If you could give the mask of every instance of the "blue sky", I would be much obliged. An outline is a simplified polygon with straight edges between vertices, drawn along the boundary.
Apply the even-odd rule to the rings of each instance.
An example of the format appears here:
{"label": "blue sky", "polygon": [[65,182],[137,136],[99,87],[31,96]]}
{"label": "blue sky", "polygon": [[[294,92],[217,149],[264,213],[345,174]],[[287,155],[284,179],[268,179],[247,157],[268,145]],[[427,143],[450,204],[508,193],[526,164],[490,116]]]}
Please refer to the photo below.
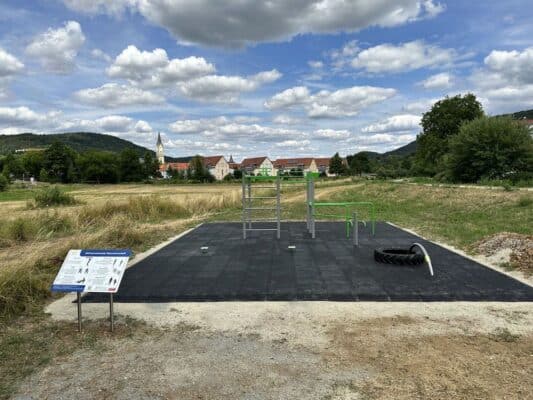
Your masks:
{"label": "blue sky", "polygon": [[476,2],[425,0],[372,1],[346,0],[239,1],[175,0],[2,0],[0,7],[0,134],[88,131],[107,133],[153,148],[158,130],[162,134],[167,154],[177,156],[194,154],[215,155],[288,157],[295,156],[328,156],[337,151],[344,155],[364,150],[384,152],[412,141],[420,130],[419,119],[434,101],[448,95],[471,92],[477,95],[489,115],[533,108],[533,8],[529,2],[516,0]]}

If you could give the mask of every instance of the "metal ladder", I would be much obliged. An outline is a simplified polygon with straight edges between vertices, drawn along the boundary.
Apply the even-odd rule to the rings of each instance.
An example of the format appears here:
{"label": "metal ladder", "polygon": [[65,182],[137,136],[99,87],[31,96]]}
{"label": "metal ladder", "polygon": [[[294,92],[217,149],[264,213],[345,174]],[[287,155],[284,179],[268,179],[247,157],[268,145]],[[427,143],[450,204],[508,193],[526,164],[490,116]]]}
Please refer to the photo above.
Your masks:
{"label": "metal ladder", "polygon": [[[243,239],[247,239],[247,232],[252,231],[276,231],[277,239],[280,239],[281,205],[280,197],[281,187],[280,176],[253,176],[243,173],[242,180],[242,217]],[[276,192],[275,196],[254,196],[252,189],[270,189]],[[275,200],[275,207],[257,206],[254,204],[254,200]],[[274,211],[276,216],[268,217],[254,218],[254,211]],[[276,228],[254,227],[254,222],[276,223]],[[251,185],[254,183],[263,183],[259,185]],[[266,185],[271,183],[271,187]],[[273,181],[275,181],[273,186]]]}

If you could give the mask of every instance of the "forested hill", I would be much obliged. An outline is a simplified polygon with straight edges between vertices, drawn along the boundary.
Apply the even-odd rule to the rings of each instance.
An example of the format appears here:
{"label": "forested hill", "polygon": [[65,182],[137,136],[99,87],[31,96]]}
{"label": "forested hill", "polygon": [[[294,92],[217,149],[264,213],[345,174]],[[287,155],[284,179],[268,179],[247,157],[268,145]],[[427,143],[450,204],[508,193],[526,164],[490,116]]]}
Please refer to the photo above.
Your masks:
{"label": "forested hill", "polygon": [[511,114],[507,114],[506,116],[510,116],[514,118],[515,119],[533,119],[533,109],[529,110],[527,110],[516,112]]}
{"label": "forested hill", "polygon": [[[104,134],[85,132],[71,132],[73,133],[50,134],[38,134],[26,133],[15,135],[0,135],[0,154],[4,154],[21,149],[31,149],[46,148],[55,141],[58,140],[79,152],[84,152],[89,150],[108,151],[119,153],[126,148],[131,148],[139,152],[141,155],[148,151],[155,154],[153,150],[137,145],[129,141],[113,136]],[[171,162],[181,161],[181,159],[166,157]]]}

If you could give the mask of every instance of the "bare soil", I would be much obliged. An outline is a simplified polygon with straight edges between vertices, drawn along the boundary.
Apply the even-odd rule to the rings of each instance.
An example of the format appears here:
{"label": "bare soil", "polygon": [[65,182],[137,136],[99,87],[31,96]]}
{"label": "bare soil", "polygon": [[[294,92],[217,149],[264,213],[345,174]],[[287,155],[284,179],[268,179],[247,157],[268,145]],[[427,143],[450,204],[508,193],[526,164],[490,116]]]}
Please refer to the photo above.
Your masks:
{"label": "bare soil", "polygon": [[[99,333],[98,345],[83,347],[57,358],[22,382],[15,399],[315,399],[319,400],[380,399],[533,399],[533,316],[529,303],[503,304],[442,303],[433,305],[410,303],[380,304],[351,304],[322,302],[294,303],[228,303],[175,303],[169,306],[116,304],[121,314],[127,312],[148,321],[147,328],[133,330],[130,335]],[[105,305],[87,305],[87,316],[105,315]],[[117,319],[119,328],[129,320],[121,315]],[[149,321],[165,321],[165,326],[154,324]],[[78,335],[71,321],[72,335]],[[85,331],[96,330],[89,323]]]}

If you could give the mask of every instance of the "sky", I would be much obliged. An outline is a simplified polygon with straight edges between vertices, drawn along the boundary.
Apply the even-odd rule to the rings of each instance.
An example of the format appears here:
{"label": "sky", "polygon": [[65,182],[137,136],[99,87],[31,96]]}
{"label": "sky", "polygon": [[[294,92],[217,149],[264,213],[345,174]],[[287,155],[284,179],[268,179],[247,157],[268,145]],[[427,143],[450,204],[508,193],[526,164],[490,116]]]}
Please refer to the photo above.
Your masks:
{"label": "sky", "polygon": [[0,0],[0,134],[88,131],[110,134],[153,149],[160,131],[167,156],[232,155],[237,160],[249,156],[289,157],[345,155],[363,151],[384,152],[412,142],[420,131],[420,118],[436,100],[457,94],[474,93],[489,116],[533,108],[533,9],[531,1],[343,0],[190,0]]}

